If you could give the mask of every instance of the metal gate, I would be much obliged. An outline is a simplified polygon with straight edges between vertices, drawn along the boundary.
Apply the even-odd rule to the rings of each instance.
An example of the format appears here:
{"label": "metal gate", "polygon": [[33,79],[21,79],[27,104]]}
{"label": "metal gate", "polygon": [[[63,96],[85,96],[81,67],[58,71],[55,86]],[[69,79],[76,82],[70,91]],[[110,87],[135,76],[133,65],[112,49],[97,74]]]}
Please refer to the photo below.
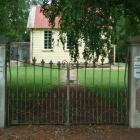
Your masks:
{"label": "metal gate", "polygon": [[55,64],[51,61],[47,64],[43,59],[39,64],[35,58],[34,58],[31,64],[27,59],[20,59],[18,53],[18,47],[17,52],[16,59],[12,60],[9,56],[7,62],[7,80],[6,85],[7,99],[7,125],[32,124],[97,124],[128,124],[128,102],[127,79],[127,70],[126,63],[119,63],[112,64],[110,60],[106,65],[102,57],[100,65],[95,59],[89,63],[69,62],[65,61]]}

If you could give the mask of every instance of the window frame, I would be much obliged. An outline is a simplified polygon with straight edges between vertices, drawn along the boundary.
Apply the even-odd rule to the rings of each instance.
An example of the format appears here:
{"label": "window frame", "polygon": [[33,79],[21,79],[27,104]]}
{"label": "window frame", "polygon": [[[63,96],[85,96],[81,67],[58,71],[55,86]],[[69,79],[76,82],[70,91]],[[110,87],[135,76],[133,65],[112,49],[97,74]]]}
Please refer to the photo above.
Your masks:
{"label": "window frame", "polygon": [[52,42],[53,42],[52,39],[52,31],[50,30],[45,30],[44,33],[44,46],[43,50],[52,50],[53,49]]}
{"label": "window frame", "polygon": [[68,35],[66,35],[65,40],[65,50],[68,51],[70,50],[70,46],[68,46]]}

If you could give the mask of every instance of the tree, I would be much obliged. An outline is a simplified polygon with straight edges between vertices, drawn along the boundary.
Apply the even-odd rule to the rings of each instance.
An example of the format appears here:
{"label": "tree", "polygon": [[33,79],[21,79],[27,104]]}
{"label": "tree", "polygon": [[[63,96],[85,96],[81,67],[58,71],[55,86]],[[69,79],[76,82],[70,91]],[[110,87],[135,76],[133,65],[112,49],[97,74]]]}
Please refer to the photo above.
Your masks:
{"label": "tree", "polygon": [[30,3],[31,5],[35,5],[42,4],[42,0],[31,0]]}
{"label": "tree", "polygon": [[1,16],[0,25],[0,34],[6,36],[10,38],[10,40],[15,41],[20,41],[27,40],[29,39],[26,26],[27,25],[27,21],[29,10],[29,4],[30,4],[28,0],[22,1],[24,0],[5,0],[0,2],[0,18]]}
{"label": "tree", "polygon": [[50,24],[51,22],[53,27],[54,20],[56,16],[61,16],[60,24],[61,28],[61,30],[60,34],[67,33],[69,34],[71,48],[70,51],[72,58],[77,59],[79,55],[78,50],[79,37],[83,39],[86,45],[85,46],[83,55],[86,60],[90,60],[94,57],[99,58],[99,55],[102,55],[104,58],[110,51],[110,45],[112,44],[116,44],[121,46],[123,44],[122,42],[127,36],[139,34],[140,32],[140,5],[139,0],[97,0],[50,0],[43,0],[42,11],[47,18],[48,16],[50,20]]}

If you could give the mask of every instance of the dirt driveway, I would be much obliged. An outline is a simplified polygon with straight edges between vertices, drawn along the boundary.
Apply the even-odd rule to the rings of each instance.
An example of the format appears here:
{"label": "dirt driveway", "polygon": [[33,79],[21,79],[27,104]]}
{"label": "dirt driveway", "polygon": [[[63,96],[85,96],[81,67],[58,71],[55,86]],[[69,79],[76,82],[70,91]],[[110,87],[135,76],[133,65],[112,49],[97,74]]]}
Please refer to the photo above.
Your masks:
{"label": "dirt driveway", "polygon": [[131,129],[127,127],[121,126],[101,126],[89,125],[71,126],[50,126],[52,125],[44,126],[35,126],[29,125],[31,126],[19,126],[7,128],[3,130],[0,131],[0,140],[140,140],[140,129]]}

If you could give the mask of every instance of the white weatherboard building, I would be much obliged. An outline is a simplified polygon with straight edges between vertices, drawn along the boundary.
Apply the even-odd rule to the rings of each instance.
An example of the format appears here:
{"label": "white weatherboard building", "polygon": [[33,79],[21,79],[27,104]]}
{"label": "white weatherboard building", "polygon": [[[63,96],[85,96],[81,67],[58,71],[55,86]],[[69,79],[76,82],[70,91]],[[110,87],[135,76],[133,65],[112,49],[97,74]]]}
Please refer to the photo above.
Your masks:
{"label": "white weatherboard building", "polygon": [[[49,23],[49,20],[42,14],[40,10],[40,6],[39,5],[37,6],[32,6],[30,12],[28,20],[27,28],[30,30],[30,60],[31,62],[34,57],[37,59],[37,63],[40,63],[43,58],[47,64],[51,60],[55,63],[59,62],[58,61],[62,62],[64,60],[69,61],[67,62],[71,61],[71,58],[69,52],[69,48],[68,41],[65,41],[65,44],[62,43],[59,37],[59,31],[60,27],[59,25],[60,17],[56,17],[55,21],[55,25],[53,29],[51,27]],[[81,43],[79,47],[79,57],[78,61],[80,62],[84,62],[84,61],[82,53],[84,49],[84,44],[82,40]],[[109,62],[108,61],[108,58],[105,58],[105,63]]]}

